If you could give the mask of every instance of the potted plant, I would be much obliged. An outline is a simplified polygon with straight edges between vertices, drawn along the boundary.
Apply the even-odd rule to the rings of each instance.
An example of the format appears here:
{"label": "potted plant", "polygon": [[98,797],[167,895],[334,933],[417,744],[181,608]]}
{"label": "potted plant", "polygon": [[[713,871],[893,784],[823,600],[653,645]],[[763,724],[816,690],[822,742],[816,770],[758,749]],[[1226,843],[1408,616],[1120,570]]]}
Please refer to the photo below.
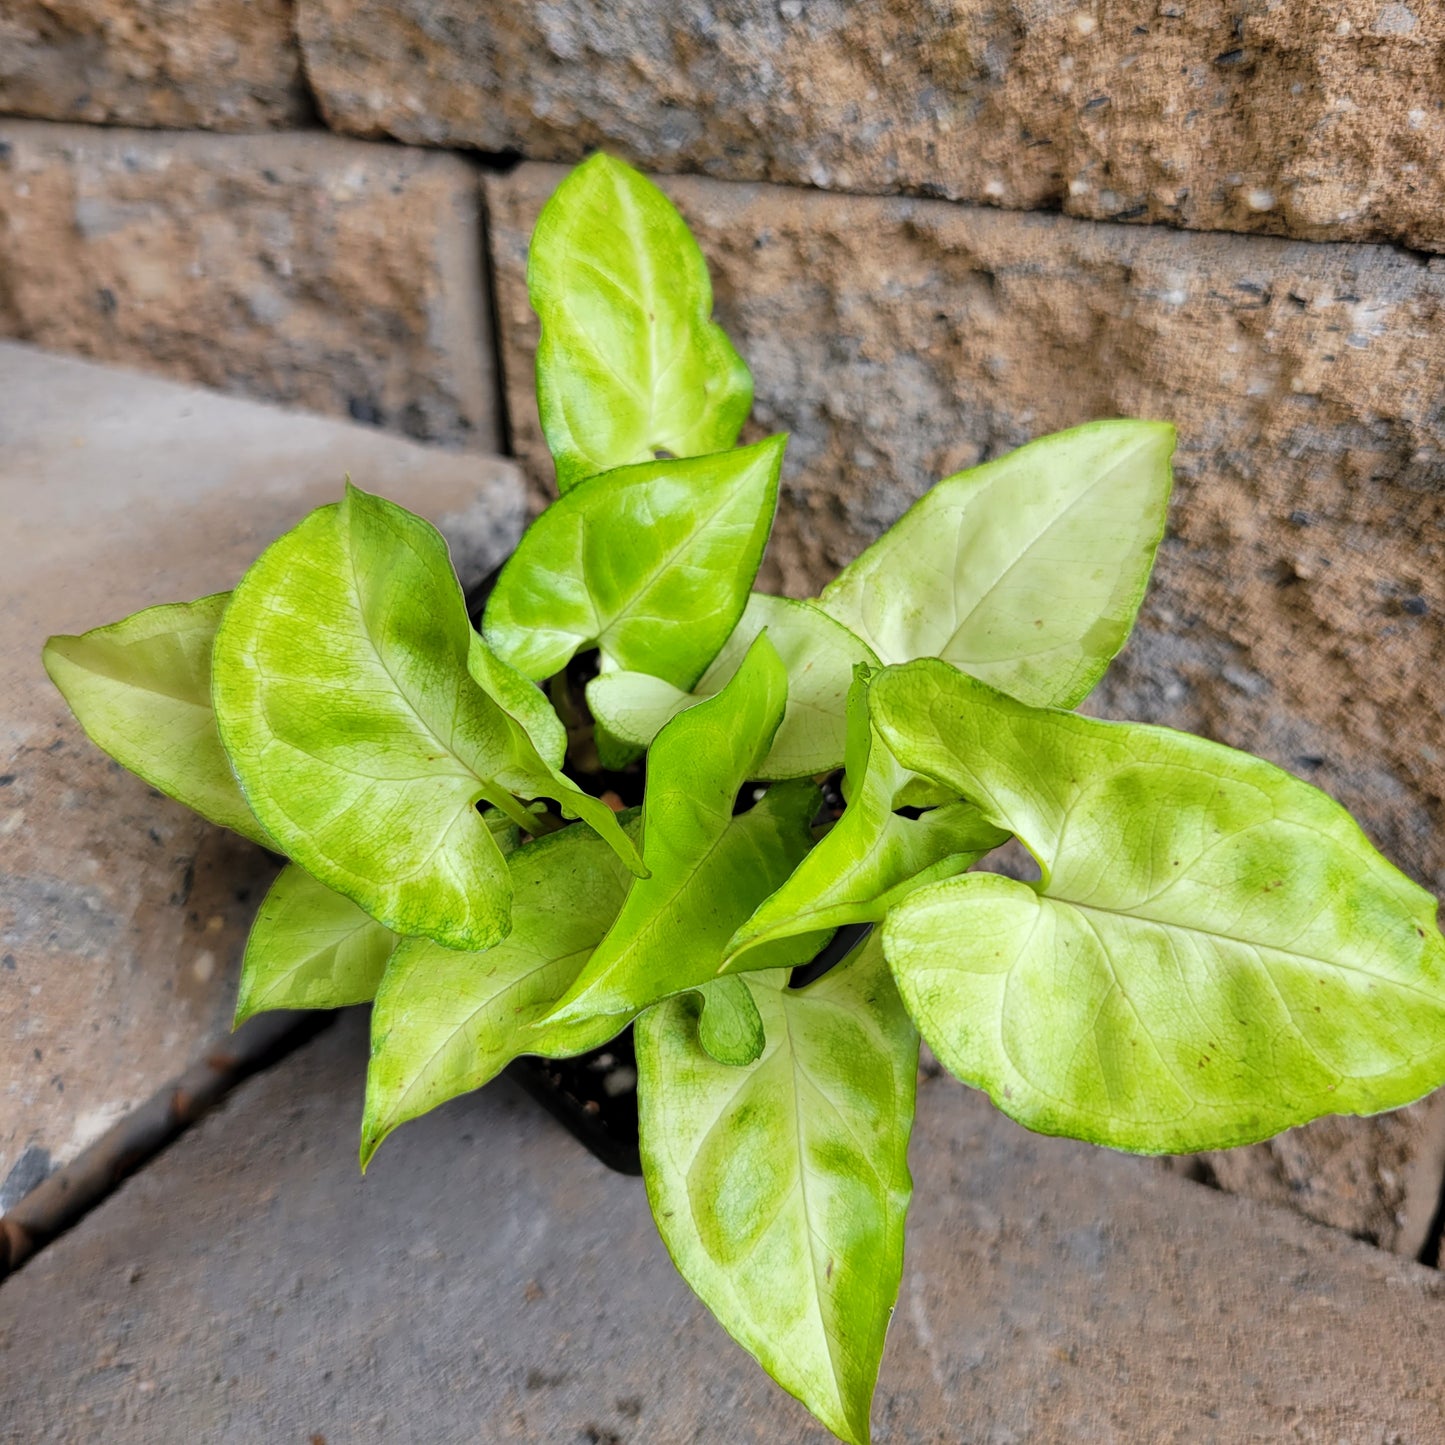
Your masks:
{"label": "potted plant", "polygon": [[[361,1162],[401,1123],[488,1080],[517,1056],[575,1057],[636,1026],[641,1165],[659,1230],[680,1271],[728,1331],[842,1440],[862,1441],[901,1266],[919,1035],[948,1069],[1026,1127],[1149,1154],[1246,1144],[1328,1112],[1368,1113],[1409,1103],[1445,1080],[1445,951],[1433,899],[1388,863],[1333,800],[1260,759],[1178,732],[1075,714],[1129,633],[1165,523],[1174,432],[1162,422],[1102,421],[1053,436],[939,483],[813,600],[751,591],[773,516],[785,437],[734,446],[752,400],[750,374],[716,323],[705,262],[678,214],[643,176],[600,154],[568,176],[537,222],[527,280],[541,323],[538,402],[560,489],[502,569],[475,630],[439,534],[400,506],[352,488],[268,547],[232,593],[152,610],[46,647],[48,669],[93,740],[156,787],[291,859],[260,908],[246,951],[237,1013],[374,1002]],[[647,760],[642,806],[618,812],[566,773],[567,724],[586,725],[604,764]],[[1038,860],[1033,884],[972,866],[1012,837]],[[830,969],[802,970],[843,927],[857,940]],[[841,769],[846,807],[830,815],[818,783]],[[596,669],[579,698],[577,661],[591,655]]]}

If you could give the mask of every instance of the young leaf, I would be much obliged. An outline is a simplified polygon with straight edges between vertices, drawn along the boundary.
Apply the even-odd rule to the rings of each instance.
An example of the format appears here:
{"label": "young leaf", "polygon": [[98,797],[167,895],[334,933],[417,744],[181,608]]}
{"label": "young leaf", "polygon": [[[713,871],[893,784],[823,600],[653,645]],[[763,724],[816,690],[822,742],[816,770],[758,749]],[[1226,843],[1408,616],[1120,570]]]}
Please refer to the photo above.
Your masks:
{"label": "young leaf", "polygon": [[819,604],[869,643],[885,663],[937,656],[1030,704],[1072,707],[1089,692],[1129,635],[1165,525],[1175,430],[1164,423],[1104,420],[1042,438],[999,459],[939,482],[825,589]]}
{"label": "young leaf", "polygon": [[[361,1146],[363,1168],[390,1131],[449,1099],[482,1086],[519,1054],[541,1052],[542,1036],[531,1028],[563,996],[612,922],[625,896],[630,876],[613,851],[587,829],[571,827],[523,846],[509,859],[514,891],[513,928],[506,940],[483,952],[458,952],[419,938],[402,940],[376,994]],[[598,1047],[625,1025],[587,1019],[569,1029],[553,1026],[545,1035],[546,1053],[559,1058]]]}
{"label": "young leaf", "polygon": [[623,163],[599,153],[571,172],[540,214],[529,248],[527,283],[531,302],[542,323],[537,362],[538,403],[544,433],[556,461],[559,491],[565,492],[586,477],[664,454],[687,457],[722,451],[733,445],[752,403],[752,379],[722,329],[711,321],[713,299],[706,264],[683,220],[657,186]]}
{"label": "young leaf", "polygon": [[694,993],[699,1005],[697,1024],[697,1041],[712,1059],[736,1067],[751,1064],[759,1058],[765,1045],[765,1033],[761,1015],[751,991],[739,977],[724,977],[701,985]]}
{"label": "young leaf", "polygon": [[893,812],[914,776],[899,765],[872,727],[867,711],[867,677],[861,668],[848,699],[850,746],[845,786],[848,803],[842,817],[776,892],[766,899],[729,941],[726,968],[750,968],[754,948],[785,938],[853,923],[878,922],[912,890],[934,881],[962,872],[1009,836],[989,823],[972,804],[954,800],[912,819]]}
{"label": "young leaf", "polygon": [[[566,818],[580,818],[608,844],[631,871],[642,876],[647,873],[633,840],[624,833],[616,815],[606,803],[582,791],[560,771],[566,750],[566,729],[538,688],[493,655],[479,637],[473,632],[467,664],[474,680],[506,715],[510,723],[505,752],[494,761],[494,775],[501,788],[522,798],[554,798]],[[532,821],[525,812],[518,815],[520,826],[529,828]],[[503,804],[509,801],[504,794],[497,795]]]}
{"label": "young leaf", "polygon": [[274,847],[243,797],[217,732],[211,699],[212,648],[217,626],[231,594],[220,593],[192,602],[153,607],[79,636],[54,636],[47,641],[42,657],[46,670],[90,738],[107,753],[156,788],[211,820],[265,846]]}
{"label": "young leaf", "polygon": [[233,1027],[254,1015],[271,1009],[330,1009],[371,1001],[398,940],[398,936],[345,897],[317,881],[295,864],[289,864],[276,878],[259,908],[246,943]]}
{"label": "young leaf", "polygon": [[847,1442],[869,1440],[869,1407],[901,1274],[904,1224],[912,1187],[905,1156],[914,1113],[918,1041],[872,938],[850,958],[804,990],[787,989],[785,972],[749,973],[736,981],[751,992],[762,1017],[767,1042],[760,1058],[747,1069],[716,1062],[699,1044],[694,1010],[686,999],[670,999],[643,1015],[637,1025],[639,1140],[648,1195],[660,1232],[678,1269],[727,1331],[829,1428]]}
{"label": "young leaf", "polygon": [[769,781],[827,773],[844,762],[847,725],[846,701],[855,663],[877,661],[869,648],[845,628],[810,603],[753,592],[736,628],[690,693],[647,673],[622,671],[600,674],[587,687],[587,702],[595,718],[614,736],[638,746],[650,746],[662,726],[680,711],[717,692],[732,678],[755,637],[765,629],[784,663],[788,677],[788,697],[784,716],[767,757],[760,763],[757,777]]}
{"label": "young leaf", "polygon": [[453,948],[480,948],[500,940],[509,926],[511,883],[503,856],[475,806],[482,798],[526,821],[497,771],[511,768],[517,725],[473,680],[467,669],[473,634],[443,539],[429,524],[391,503],[349,487],[344,502],[319,509],[266,550],[244,577],[222,619],[215,643],[213,695],[221,737],[252,807],[265,828],[301,866],[398,933],[424,935]]}
{"label": "young leaf", "polygon": [[1445,1080],[1445,941],[1435,926],[1436,902],[1376,853],[1347,813],[1325,795],[1259,759],[1180,733],[1029,708],[937,661],[887,669],[872,685],[869,707],[882,737],[903,763],[968,794],[989,818],[1015,832],[1042,866],[1038,888],[991,875],[968,875],[918,891],[888,916],[884,946],[910,1011],[941,1060],[962,1079],[985,1088],[1000,1108],[1031,1128],[1143,1152],[1187,1152],[1249,1143],[1326,1113],[1372,1113],[1413,1101]]}
{"label": "young leaf", "polygon": [[560,770],[564,764],[567,744],[566,728],[540,688],[497,658],[477,633],[472,631],[469,640],[467,665],[473,679],[518,725],[529,741],[539,766],[550,773]]}
{"label": "young leaf", "polygon": [[[819,791],[809,782],[776,784],[749,811],[734,817],[733,804],[744,781],[754,776],[783,715],[787,681],[781,661],[764,633],[754,643],[732,681],[714,697],[681,713],[661,731],[651,752],[643,816],[643,854],[652,876],[633,885],[614,925],[548,1020],[571,1024],[593,1015],[631,1017],[658,999],[714,979],[729,935],[786,877],[811,845],[810,822],[818,807]],[[755,967],[781,967],[806,960],[822,943],[816,938],[789,941],[756,956]]]}
{"label": "young leaf", "polygon": [[647,672],[689,689],[726,640],[742,614],[772,522],[785,437],[775,437],[744,449],[692,459],[652,462],[595,477],[557,501],[534,522],[502,570],[485,610],[483,630],[486,641],[505,662],[535,681],[559,672],[577,652],[597,644],[610,666]]}

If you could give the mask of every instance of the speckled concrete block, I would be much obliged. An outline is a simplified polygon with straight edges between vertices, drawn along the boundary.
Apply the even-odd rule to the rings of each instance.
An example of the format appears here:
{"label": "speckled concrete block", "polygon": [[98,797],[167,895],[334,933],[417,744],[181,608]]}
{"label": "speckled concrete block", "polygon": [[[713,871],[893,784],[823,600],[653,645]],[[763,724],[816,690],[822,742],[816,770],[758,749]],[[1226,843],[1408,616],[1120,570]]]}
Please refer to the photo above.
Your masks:
{"label": "speckled concrete block", "polygon": [[600,145],[652,169],[875,193],[895,191],[1107,219],[1329,239],[1395,239],[1426,249],[1445,250],[1445,105],[1439,89],[1445,10],[1424,0],[1267,0],[1113,0],[1108,5],[1059,0],[998,4],[977,0],[697,0],[660,6],[650,0],[529,0],[480,6],[461,0],[298,0],[298,24],[308,75],[326,120],[338,129],[425,144],[517,151],[531,159],[571,160]]}
{"label": "speckled concrete block", "polygon": [[[1135,637],[1090,706],[1101,713],[1180,726],[1262,754],[1340,798],[1389,856],[1435,892],[1445,891],[1445,726],[1438,660],[1445,655],[1445,263],[1378,246],[1305,244],[1016,215],[939,202],[834,196],[780,187],[677,178],[663,182],[695,229],[714,272],[719,313],[757,376],[756,434],[790,431],[782,504],[764,582],[798,596],[813,593],[937,478],[1052,430],[1110,414],[1165,418],[1179,425],[1178,488],[1153,587]],[[1216,1163],[1219,1179],[1392,1247],[1417,1248],[1437,1196],[1445,1099],[1382,1121],[1334,1121]],[[487,181],[505,366],[514,443],[532,478],[534,506],[550,493],[552,471],[537,421],[533,382],[535,323],[525,299],[525,249],[536,214],[564,171],[531,164]]]}
{"label": "speckled concrete block", "polygon": [[309,417],[0,343],[0,504],[7,532],[0,574],[0,1026],[0,1212],[179,1072],[229,1025],[240,945],[273,866],[255,847],[194,817],[113,764],[85,738],[41,668],[40,649],[47,634],[87,630],[159,602],[192,598],[231,587],[263,546],[314,506],[337,498],[345,475],[440,522],[464,576],[479,577],[513,545],[521,521],[522,491],[514,467],[498,459],[429,450],[364,428]]}
{"label": "speckled concrete block", "polygon": [[[539,1445],[824,1445],[829,1438],[724,1335],[674,1272],[649,1216],[641,1182],[608,1173],[504,1081],[401,1130],[360,1179],[355,1154],[367,1044],[361,1011],[261,1077],[0,1289],[0,1418],[18,1440],[168,1445],[194,1441],[535,1442]],[[1445,1329],[1445,1288],[1439,1275],[1280,1212],[1208,1191],[1119,1155],[1026,1134],[950,1079],[923,1081],[911,1160],[916,1183],[904,1277],[874,1408],[875,1445],[1119,1442],[1420,1442],[1445,1438],[1439,1342]]]}
{"label": "speckled concrete block", "polygon": [[0,17],[0,112],[64,121],[240,131],[304,124],[312,109],[303,79],[291,0],[8,0]]}
{"label": "speckled concrete block", "polygon": [[0,336],[378,426],[424,440],[493,451],[500,445],[476,168],[463,158],[341,139],[321,132],[243,136],[163,133],[0,120]]}

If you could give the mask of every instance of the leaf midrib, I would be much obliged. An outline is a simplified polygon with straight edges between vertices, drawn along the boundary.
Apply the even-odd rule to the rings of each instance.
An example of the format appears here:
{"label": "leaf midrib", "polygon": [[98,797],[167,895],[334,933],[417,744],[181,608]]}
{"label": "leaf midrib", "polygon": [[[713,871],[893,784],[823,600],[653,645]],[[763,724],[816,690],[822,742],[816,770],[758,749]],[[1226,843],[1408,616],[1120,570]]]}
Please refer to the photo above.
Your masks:
{"label": "leaf midrib", "polygon": [[[940,650],[940,655],[948,653],[964,632],[968,624],[1010,574],[1021,565],[1042,539],[1089,499],[1096,491],[1146,445],[1142,440],[1120,456],[1074,497],[1063,510],[1050,515],[1036,533],[1023,544],[1006,566],[997,572],[984,590],[980,592],[966,614],[959,619],[956,612],[958,563],[956,550],[953,574],[955,581],[953,599],[955,610],[955,621],[947,642]],[[958,544],[960,550],[965,539],[965,532],[960,528]]]}
{"label": "leaf midrib", "polygon": [[590,956],[596,946],[591,944],[554,957],[543,955],[535,966],[513,976],[488,999],[469,1010],[464,1018],[451,1029],[417,1069],[399,1097],[398,1106],[390,1109],[382,1123],[389,1131],[398,1125],[390,1122],[404,1105],[410,1102],[416,1090],[424,1085],[426,1071],[434,1066],[438,1058],[460,1035],[464,1034],[475,1019],[493,1005],[500,996],[519,987],[536,974],[551,966],[568,963],[580,957]]}
{"label": "leaf midrib", "polygon": [[[348,505],[346,528],[345,548],[351,574],[353,596],[360,630],[378,665],[425,733],[454,760],[466,775],[480,782],[490,782],[457,753],[453,738],[444,740],[426,717],[385,658],[368,622],[361,585],[356,551],[352,544],[353,534],[350,510]],[[424,571],[428,570],[426,561],[421,557],[409,536],[400,533],[399,539],[408,549]],[[459,708],[460,700],[454,691],[454,705]],[[470,799],[466,806],[472,807],[477,799]]]}
{"label": "leaf midrib", "polygon": [[1040,901],[1065,905],[1086,914],[1095,913],[1122,918],[1165,930],[1191,934],[1257,951],[1266,951],[1318,967],[1357,975],[1387,986],[1417,994],[1438,1008],[1445,1008],[1445,1000],[1404,980],[1374,972],[1366,968],[1308,954],[1268,941],[1246,938],[1204,927],[1167,920],[1152,915],[1104,905],[1084,903],[1076,899],[1039,891],[1036,896]]}
{"label": "leaf midrib", "polygon": [[[734,502],[741,488],[720,487],[718,502],[679,543],[649,571],[645,579],[600,630],[597,640],[600,644],[611,631],[622,622],[633,620],[636,610],[657,585],[660,577],[673,567],[684,552],[698,544],[703,535]],[[750,465],[742,477],[747,476],[754,468]],[[589,589],[589,600],[593,600],[594,612],[596,604]],[[584,567],[586,554],[584,524]],[[713,567],[707,570],[716,572],[723,569]],[[678,689],[687,693],[689,689]]]}

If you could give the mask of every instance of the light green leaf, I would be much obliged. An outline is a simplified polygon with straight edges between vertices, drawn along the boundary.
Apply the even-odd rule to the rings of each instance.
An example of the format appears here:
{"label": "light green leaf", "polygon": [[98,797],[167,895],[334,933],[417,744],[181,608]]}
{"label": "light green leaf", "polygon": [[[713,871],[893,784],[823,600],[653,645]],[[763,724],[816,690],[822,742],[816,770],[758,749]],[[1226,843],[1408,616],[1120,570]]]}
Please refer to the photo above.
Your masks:
{"label": "light green leaf", "polygon": [[236,1007],[234,1028],[253,1015],[272,1009],[331,1009],[371,1001],[398,940],[396,935],[353,903],[291,863],[276,878],[256,914],[246,945]]}
{"label": "light green leaf", "polygon": [[888,911],[917,887],[964,871],[1010,836],[989,823],[972,804],[954,800],[912,819],[893,812],[915,777],[899,765],[870,723],[866,700],[869,680],[862,668],[849,696],[850,752],[845,783],[847,806],[842,816],[778,890],[766,899],[730,940],[725,968],[748,969],[756,948],[789,937],[848,924],[882,921]]}
{"label": "light green leaf", "polygon": [[910,1011],[941,1060],[959,1077],[986,1089],[1000,1108],[1031,1128],[1144,1152],[1187,1152],[1249,1143],[1326,1113],[1371,1113],[1413,1101],[1445,1080],[1445,941],[1437,930],[1435,901],[1377,854],[1348,815],[1328,797],[1261,760],[1185,734],[1028,708],[936,661],[885,670],[869,691],[874,724],[901,762],[968,794],[992,820],[1013,830],[1041,863],[1039,887],[977,873],[919,890],[888,916],[885,948]]}
{"label": "light green leaf", "polygon": [[[763,898],[780,884],[811,846],[810,822],[819,804],[819,791],[809,782],[775,784],[751,809],[735,818],[732,808],[744,781],[754,776],[783,715],[787,681],[779,656],[762,633],[730,683],[714,697],[683,712],[661,731],[651,752],[643,814],[643,854],[652,876],[634,883],[617,919],[549,1020],[572,1024],[595,1014],[628,1018],[662,997],[701,985],[715,978],[727,939]],[[822,943],[814,938],[789,941],[756,955],[755,967],[782,967],[807,960]]]}
{"label": "light green leaf", "polygon": [[530,243],[527,280],[530,300],[542,323],[537,362],[538,403],[544,433],[556,461],[559,490],[564,492],[587,477],[665,454],[686,458],[732,447],[752,403],[752,377],[720,327],[711,321],[713,298],[705,260],[681,217],[660,190],[633,168],[599,153],[571,172],[541,212]]}
{"label": "light green leaf", "polygon": [[567,744],[566,728],[539,687],[496,657],[477,633],[472,631],[469,641],[467,665],[473,679],[519,726],[526,737],[541,767],[550,772],[559,771],[564,764]]}
{"label": "light green leaf", "polygon": [[724,977],[704,984],[694,991],[700,1010],[697,1022],[697,1038],[700,1045],[714,1060],[735,1067],[751,1064],[759,1058],[765,1044],[765,1034],[761,1016],[751,991],[739,977]]}
{"label": "light green leaf", "polygon": [[747,448],[700,458],[647,463],[594,477],[556,502],[534,522],[503,569],[486,606],[482,633],[494,652],[524,675],[538,681],[560,671],[576,653],[597,644],[609,666],[648,672],[689,689],[726,640],[742,615],[772,522],[785,437],[774,437]]}
{"label": "light green leaf", "polygon": [[343,503],[320,508],[267,549],[242,580],[222,620],[215,642],[213,696],[221,737],[252,808],[266,830],[301,866],[398,933],[427,936],[450,947],[478,949],[500,940],[509,927],[511,883],[504,858],[475,805],[483,798],[525,825],[528,819],[500,774],[515,782],[518,726],[467,672],[473,634],[442,537],[428,523],[395,505],[349,487]]}
{"label": "light green leaf", "polygon": [[652,1211],[677,1268],[724,1327],[785,1388],[846,1442],[868,1441],[870,1402],[901,1274],[905,1217],[912,1189],[905,1155],[914,1112],[918,1041],[873,940],[805,990],[785,989],[786,973],[741,975],[761,1014],[767,1042],[759,1060],[745,1069],[717,1062],[699,1045],[694,1008],[687,999],[670,999],[643,1015],[636,1027],[641,1156]]}
{"label": "light green leaf", "polygon": [[788,705],[769,754],[759,765],[758,777],[769,781],[827,773],[842,764],[846,746],[847,716],[846,703],[855,663],[877,661],[868,646],[812,604],[753,592],[735,629],[691,693],[644,672],[616,671],[601,674],[588,685],[587,702],[594,716],[612,735],[639,746],[650,746],[662,726],[683,709],[716,693],[732,678],[755,637],[765,629],[784,663],[788,678]]}
{"label": "light green leaf", "polygon": [[[393,1129],[456,1096],[480,1087],[520,1054],[541,1052],[542,1036],[530,1027],[558,1002],[618,913],[630,878],[616,854],[589,830],[573,826],[521,847],[510,859],[514,894],[513,929],[504,941],[484,952],[458,952],[417,937],[401,941],[376,995],[361,1147],[362,1168]],[[599,1030],[590,1018],[574,1028],[553,1027],[546,1033],[546,1052],[554,1058],[585,1052],[621,1031],[625,1020]]]}
{"label": "light green leaf", "polygon": [[[550,798],[556,800],[565,818],[580,818],[608,844],[633,873],[647,873],[633,841],[624,834],[616,815],[606,803],[584,792],[560,771],[566,750],[566,730],[544,695],[529,681],[495,656],[474,632],[467,664],[474,680],[510,719],[505,752],[494,761],[494,775],[503,790],[524,798]],[[517,818],[525,829],[531,821],[524,813]]]}
{"label": "light green leaf", "polygon": [[209,819],[263,845],[274,847],[243,797],[217,733],[211,698],[211,670],[213,637],[230,595],[222,592],[193,602],[153,607],[79,636],[54,636],[47,641],[42,655],[46,670],[92,741],[146,782]]}
{"label": "light green leaf", "polygon": [[1072,707],[1089,692],[1129,635],[1165,524],[1175,430],[1164,423],[1099,421],[1043,438],[998,459],[940,482],[826,588],[819,604],[870,644],[885,663],[937,656],[1031,704]]}

